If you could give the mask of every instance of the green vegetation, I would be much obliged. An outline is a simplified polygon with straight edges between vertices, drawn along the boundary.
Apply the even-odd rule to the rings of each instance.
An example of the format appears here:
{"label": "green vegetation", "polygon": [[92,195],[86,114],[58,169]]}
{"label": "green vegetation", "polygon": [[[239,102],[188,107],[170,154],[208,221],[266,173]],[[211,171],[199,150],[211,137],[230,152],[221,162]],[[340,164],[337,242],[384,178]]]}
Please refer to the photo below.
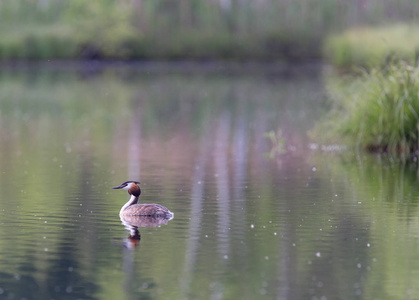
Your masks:
{"label": "green vegetation", "polygon": [[404,62],[390,63],[385,69],[374,69],[369,73],[364,73],[361,77],[354,80],[350,79],[351,83],[345,82],[334,83],[334,89],[330,89],[334,106],[326,120],[320,123],[312,133],[315,139],[323,138],[323,141],[338,141],[373,151],[384,151],[394,153],[408,153],[418,149],[419,133],[419,69]]}
{"label": "green vegetation", "polygon": [[339,35],[332,36],[327,39],[324,46],[324,56],[334,65],[343,69],[355,71],[364,68],[365,70],[360,77],[352,75],[346,78],[329,80],[329,90],[334,106],[329,115],[311,133],[313,137],[328,143],[336,141],[372,151],[386,152],[405,154],[418,150],[419,132],[419,70],[417,63],[419,52],[419,25],[399,24],[376,27],[356,27],[348,30]]}
{"label": "green vegetation", "polygon": [[130,1],[98,0],[83,1],[79,0],[60,1],[56,0],[1,0],[0,5],[0,60],[23,59],[55,59],[59,58],[78,59],[205,59],[264,60],[281,59],[290,60],[321,57],[322,40],[331,33],[347,28],[355,24],[377,24],[392,21],[412,21],[419,13],[419,3],[415,3],[410,0],[399,0],[396,5],[391,1],[370,0],[367,7],[351,1],[326,0],[322,1],[301,0],[289,1],[281,0],[255,1],[217,1],[195,0],[176,1],[168,0],[134,0]]}
{"label": "green vegetation", "polygon": [[324,55],[330,62],[339,67],[349,68],[355,66],[365,67],[369,69],[387,64],[390,60],[399,59],[404,60],[414,64],[419,53],[419,26],[415,25],[399,24],[395,25],[378,27],[357,27],[350,29],[339,35],[334,35],[326,40],[324,48]]}

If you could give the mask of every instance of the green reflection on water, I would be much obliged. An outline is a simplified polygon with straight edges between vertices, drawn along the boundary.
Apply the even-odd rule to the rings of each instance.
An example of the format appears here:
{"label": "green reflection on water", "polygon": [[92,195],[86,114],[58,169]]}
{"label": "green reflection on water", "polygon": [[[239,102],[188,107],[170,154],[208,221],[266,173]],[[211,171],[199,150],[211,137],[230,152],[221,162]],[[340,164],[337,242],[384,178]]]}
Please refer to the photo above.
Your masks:
{"label": "green reflection on water", "polygon": [[417,212],[419,191],[418,184],[418,166],[416,161],[398,161],[391,157],[376,156],[351,157],[343,156],[338,159],[336,164],[331,165],[330,169],[334,177],[338,175],[343,180],[348,199],[365,215],[365,222],[363,226],[367,238],[362,242],[360,247],[363,251],[356,252],[360,261],[357,267],[366,269],[358,288],[362,293],[362,298],[369,299],[377,298],[384,299],[414,299],[418,297],[418,292],[415,283],[419,266],[418,243],[418,216]]}
{"label": "green reflection on water", "polygon": [[[417,171],[415,165],[405,165],[375,158],[308,151],[305,133],[321,114],[322,85],[319,72],[288,77],[167,74],[149,74],[126,71],[105,70],[98,74],[38,70],[25,73],[16,72],[0,75],[0,294],[13,299],[75,299],[182,299],[259,299],[370,298],[389,299],[418,297],[414,284],[418,268],[417,245]],[[142,201],[163,204],[175,213],[175,218],[160,227],[139,228],[142,240],[132,243],[117,214],[128,196],[109,189],[127,179],[142,181]],[[271,161],[263,155],[270,151],[270,145],[263,133],[280,128],[288,151]]]}

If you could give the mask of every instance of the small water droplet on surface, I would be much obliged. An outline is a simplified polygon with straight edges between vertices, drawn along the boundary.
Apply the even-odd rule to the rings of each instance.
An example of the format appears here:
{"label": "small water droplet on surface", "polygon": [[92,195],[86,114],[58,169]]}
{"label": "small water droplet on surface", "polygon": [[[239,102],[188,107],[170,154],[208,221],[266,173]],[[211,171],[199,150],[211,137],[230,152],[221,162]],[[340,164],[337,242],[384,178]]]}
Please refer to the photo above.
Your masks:
{"label": "small water droplet on surface", "polygon": [[145,282],[141,285],[142,290],[143,289],[147,289],[149,286],[149,284]]}

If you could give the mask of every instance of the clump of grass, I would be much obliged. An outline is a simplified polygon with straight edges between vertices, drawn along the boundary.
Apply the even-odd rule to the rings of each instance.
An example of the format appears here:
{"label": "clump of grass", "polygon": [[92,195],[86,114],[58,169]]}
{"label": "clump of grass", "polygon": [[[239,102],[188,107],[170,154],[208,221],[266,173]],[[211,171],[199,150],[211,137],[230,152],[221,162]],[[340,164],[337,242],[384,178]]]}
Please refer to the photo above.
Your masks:
{"label": "clump of grass", "polygon": [[333,108],[327,118],[311,132],[312,137],[328,142],[336,143],[337,141],[371,151],[386,152],[405,154],[418,150],[419,132],[419,67],[415,67],[405,62],[396,62],[382,69],[373,69],[370,73],[365,73],[350,84],[343,84],[330,95],[334,98]]}
{"label": "clump of grass", "polygon": [[391,59],[398,59],[408,61],[414,64],[419,52],[419,25],[398,24],[379,27],[359,27],[350,29],[339,35],[332,36],[326,39],[324,47],[324,56],[332,63],[337,66],[346,68],[354,66],[360,66],[370,69],[374,67],[383,65]]}

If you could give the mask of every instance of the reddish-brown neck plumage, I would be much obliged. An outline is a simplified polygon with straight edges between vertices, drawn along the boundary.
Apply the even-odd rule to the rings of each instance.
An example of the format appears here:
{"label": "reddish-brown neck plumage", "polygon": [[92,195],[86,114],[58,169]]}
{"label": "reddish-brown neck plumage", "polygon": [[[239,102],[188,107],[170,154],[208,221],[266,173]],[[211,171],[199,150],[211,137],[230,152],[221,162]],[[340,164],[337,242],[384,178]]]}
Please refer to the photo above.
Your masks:
{"label": "reddish-brown neck plumage", "polygon": [[139,186],[137,185],[139,184],[133,183],[129,189],[128,188],[128,192],[131,196],[132,195],[136,197],[139,197],[141,193],[141,190]]}

